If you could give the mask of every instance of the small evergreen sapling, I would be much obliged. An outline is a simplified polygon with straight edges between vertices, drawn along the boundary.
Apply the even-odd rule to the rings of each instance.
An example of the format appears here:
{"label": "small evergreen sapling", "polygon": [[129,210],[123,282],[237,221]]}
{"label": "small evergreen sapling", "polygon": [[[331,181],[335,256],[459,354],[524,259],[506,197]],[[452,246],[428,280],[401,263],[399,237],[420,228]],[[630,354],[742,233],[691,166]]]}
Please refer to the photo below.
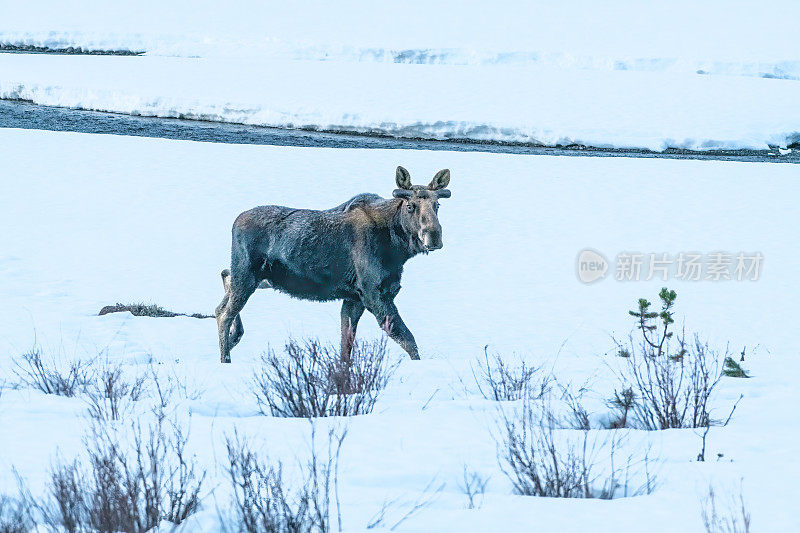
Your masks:
{"label": "small evergreen sapling", "polygon": [[724,361],[723,374],[728,377],[739,378],[749,378],[750,376],[744,368],[737,362],[729,356],[727,356]]}

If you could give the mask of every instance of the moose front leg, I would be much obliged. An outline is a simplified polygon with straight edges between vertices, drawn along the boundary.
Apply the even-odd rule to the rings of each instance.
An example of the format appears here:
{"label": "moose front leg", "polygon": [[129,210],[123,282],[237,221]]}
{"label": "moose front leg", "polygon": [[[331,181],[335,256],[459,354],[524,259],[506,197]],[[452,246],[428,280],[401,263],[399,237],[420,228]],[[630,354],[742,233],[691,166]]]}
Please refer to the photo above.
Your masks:
{"label": "moose front leg", "polygon": [[400,316],[396,306],[391,300],[382,300],[373,305],[367,307],[376,318],[381,328],[408,353],[412,360],[418,360],[420,359],[417,345],[413,335]]}
{"label": "moose front leg", "polygon": [[365,309],[361,301],[345,299],[342,304],[341,313],[341,347],[340,356],[342,360],[349,360],[355,339],[356,331],[358,323]]}
{"label": "moose front leg", "polygon": [[388,329],[387,333],[394,340],[407,352],[412,360],[420,360],[417,344],[414,337],[406,325],[393,305],[395,311],[393,315],[387,315],[386,319],[382,322],[382,326]]}

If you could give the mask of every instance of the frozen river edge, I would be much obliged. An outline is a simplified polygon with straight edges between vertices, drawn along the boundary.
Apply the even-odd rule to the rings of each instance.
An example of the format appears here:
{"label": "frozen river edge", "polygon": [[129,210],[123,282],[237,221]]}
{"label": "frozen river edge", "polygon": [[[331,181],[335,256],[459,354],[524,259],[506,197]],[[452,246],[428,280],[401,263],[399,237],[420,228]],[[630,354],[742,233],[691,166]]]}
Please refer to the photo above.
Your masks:
{"label": "frozen river edge", "polygon": [[23,100],[0,100],[0,127],[161,138],[232,144],[249,144],[283,146],[343,148],[436,150],[538,155],[684,159],[782,163],[800,163],[800,149],[782,150],[775,148],[768,150],[719,150],[697,151],[682,149],[670,149],[660,152],[643,149],[603,148],[578,145],[556,146],[543,146],[526,143],[480,142],[459,139],[446,141],[394,137],[346,132],[277,128],[198,120],[140,116],[39,105]]}

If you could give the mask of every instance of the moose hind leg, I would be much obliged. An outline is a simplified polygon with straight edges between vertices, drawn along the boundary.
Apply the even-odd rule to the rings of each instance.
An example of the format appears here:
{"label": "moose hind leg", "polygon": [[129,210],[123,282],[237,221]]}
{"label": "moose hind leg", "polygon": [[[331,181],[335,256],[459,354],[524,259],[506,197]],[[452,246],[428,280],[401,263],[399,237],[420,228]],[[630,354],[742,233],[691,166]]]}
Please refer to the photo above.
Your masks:
{"label": "moose hind leg", "polygon": [[215,312],[215,317],[219,317],[226,307],[230,298],[231,286],[231,272],[228,268],[221,271],[221,276],[223,287],[225,293],[223,298],[220,304],[216,307]]}
{"label": "moose hind leg", "polygon": [[258,285],[252,273],[247,272],[242,275],[227,277],[223,270],[223,283],[226,289],[226,295],[217,310],[217,319],[221,362],[230,363],[230,351],[240,340],[243,332],[241,321],[238,315]]}
{"label": "moose hind leg", "polygon": [[[231,349],[237,345],[243,335],[244,331],[240,314],[237,314],[232,323],[229,333],[229,348]],[[215,311],[215,317],[219,317],[219,316],[225,308],[230,298],[230,289],[231,285],[230,278],[230,269],[226,269],[221,272],[223,287],[225,291],[225,295]]]}
{"label": "moose hind leg", "polygon": [[229,343],[231,349],[237,345],[241,339],[243,335],[244,331],[240,313],[235,317],[231,326],[230,333],[230,338]]}

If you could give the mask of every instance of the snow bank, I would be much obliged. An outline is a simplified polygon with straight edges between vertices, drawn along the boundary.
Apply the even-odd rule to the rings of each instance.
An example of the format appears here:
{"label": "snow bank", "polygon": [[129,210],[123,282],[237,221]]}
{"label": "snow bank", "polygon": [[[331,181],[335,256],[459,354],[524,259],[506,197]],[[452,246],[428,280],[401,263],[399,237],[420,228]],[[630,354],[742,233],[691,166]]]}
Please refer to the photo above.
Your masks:
{"label": "snow bank", "polygon": [[220,6],[219,2],[179,0],[166,3],[151,0],[108,3],[92,0],[76,6],[48,0],[33,5],[7,2],[0,25],[0,44],[20,44],[49,47],[145,51],[149,54],[192,57],[221,56],[440,64],[519,64],[566,68],[663,71],[794,78],[800,77],[799,41],[793,21],[800,19],[800,6],[777,2],[734,2],[719,0],[702,3],[680,1],[662,5],[627,2],[599,3],[580,0],[561,2],[458,2],[451,0],[433,3],[420,0],[376,4],[362,0],[348,0],[332,3],[317,1],[300,5],[252,0],[240,0]]}
{"label": "snow bank", "polygon": [[[422,362],[405,362],[373,414],[353,418],[343,452],[340,480],[346,531],[361,531],[387,498],[413,502],[433,477],[447,484],[440,498],[401,525],[400,531],[523,531],[533,523],[541,530],[647,531],[703,531],[697,502],[711,481],[721,490],[737,490],[741,477],[754,527],[767,531],[797,531],[800,525],[792,500],[800,468],[797,457],[798,354],[791,295],[795,293],[799,249],[787,244],[786,229],[797,225],[798,167],[790,165],[614,158],[582,158],[391,150],[346,150],[210,144],[152,139],[0,129],[0,156],[4,201],[0,217],[0,351],[0,381],[11,378],[11,357],[27,351],[35,340],[46,349],[73,357],[101,352],[133,369],[152,358],[161,368],[188,379],[206,392],[189,406],[192,412],[190,448],[209,469],[208,488],[213,490],[191,531],[218,531],[216,508],[226,506],[224,473],[211,465],[224,459],[224,435],[236,430],[257,440],[272,457],[294,465],[293,456],[306,448],[309,430],[305,422],[258,416],[247,385],[252,364],[267,346],[280,347],[289,333],[335,341],[340,329],[338,304],[303,302],[267,290],[257,292],[242,313],[246,332],[229,365],[219,365],[215,321],[187,318],[157,319],[118,314],[95,317],[101,306],[118,301],[151,301],[177,311],[210,312],[223,294],[218,272],[228,263],[232,219],[245,208],[270,203],[316,208],[330,207],[361,191],[391,194],[396,164],[407,166],[415,182],[426,182],[439,168],[451,168],[453,197],[441,204],[445,248],[408,262],[397,305],[421,346]],[[579,283],[575,274],[576,253],[589,246],[603,252],[759,251],[765,256],[762,277],[754,282],[666,282],[678,291],[678,323],[709,336],[714,346],[746,347],[753,380],[724,379],[720,406],[745,395],[730,426],[710,431],[707,455],[721,460],[696,463],[701,438],[691,429],[639,434],[662,460],[657,491],[651,496],[608,501],[516,497],[498,467],[491,432],[495,407],[469,388],[469,363],[487,345],[503,354],[520,353],[578,385],[591,377],[595,387],[608,387],[604,353],[613,348],[609,335],[625,336],[631,327],[627,311],[638,297],[653,297],[664,281]],[[79,399],[51,398],[27,389],[5,390],[0,401],[0,491],[15,491],[14,465],[39,494],[56,450],[66,459],[81,450],[85,405]],[[459,486],[464,464],[490,479],[483,507],[469,511]],[[364,318],[358,336],[369,339],[381,334],[374,320]]]}
{"label": "snow bank", "polygon": [[800,81],[650,72],[592,71],[513,66],[441,66],[222,58],[112,57],[0,54],[0,97],[30,100],[38,104],[164,117],[180,117],[278,127],[376,133],[401,137],[505,141],[555,145],[579,144],[603,147],[714,149],[765,149],[770,145],[784,146],[794,141],[800,128]]}
{"label": "snow bank", "polygon": [[261,125],[361,132],[433,139],[461,139],[662,149],[763,148],[797,142],[799,127],[800,40],[793,21],[800,19],[800,5],[723,1],[654,3],[569,1],[565,2],[428,2],[421,0],[375,4],[364,0],[292,3],[243,0],[222,5],[208,0],[85,2],[78,6],[47,0],[33,4],[7,2],[2,8],[0,45],[146,52],[147,57],[119,61],[0,56],[0,98],[25,98],[41,104],[170,117],[178,116]]}

